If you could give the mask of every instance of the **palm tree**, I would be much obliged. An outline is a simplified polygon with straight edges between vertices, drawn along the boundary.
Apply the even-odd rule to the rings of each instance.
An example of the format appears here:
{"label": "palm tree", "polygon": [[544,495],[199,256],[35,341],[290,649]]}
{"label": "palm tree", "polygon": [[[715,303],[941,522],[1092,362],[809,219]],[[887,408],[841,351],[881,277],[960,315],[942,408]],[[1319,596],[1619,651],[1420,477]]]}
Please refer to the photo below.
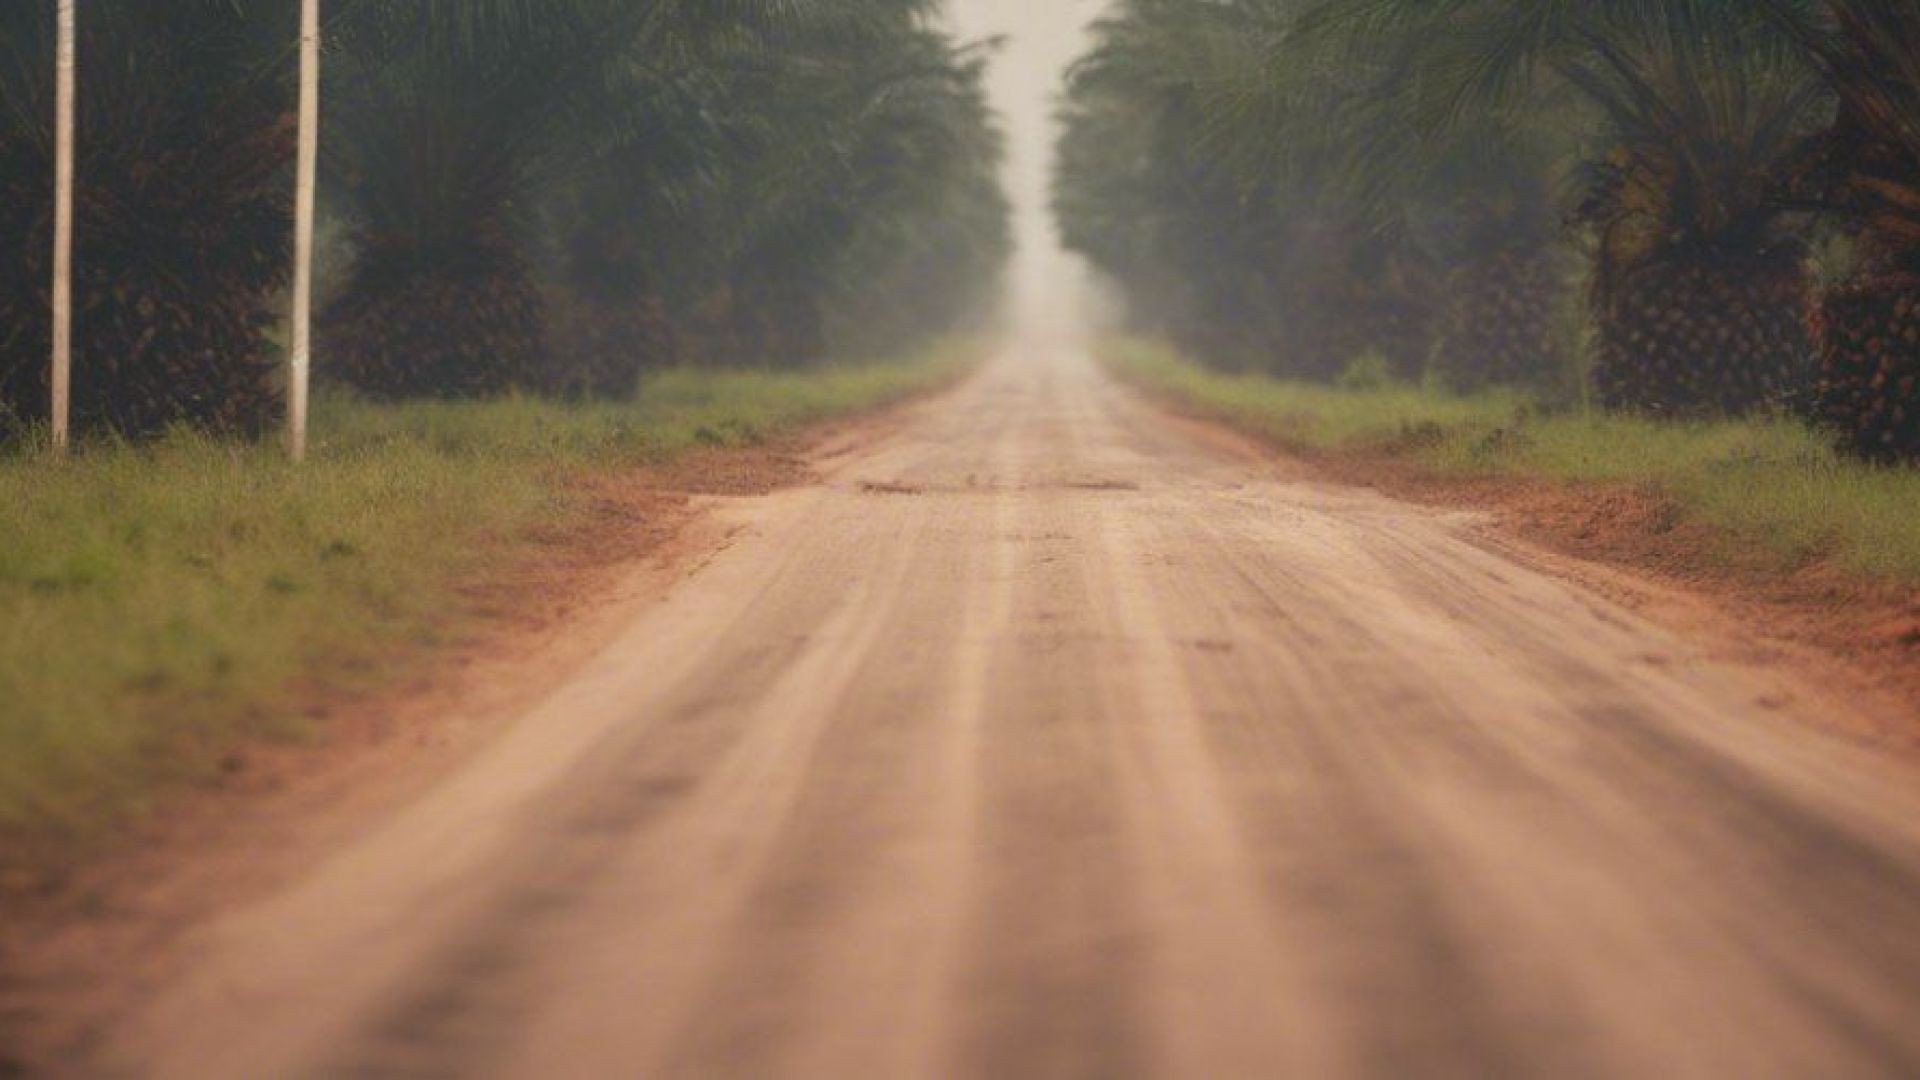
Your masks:
{"label": "palm tree", "polygon": [[333,25],[337,54],[326,75],[330,122],[321,157],[329,188],[339,196],[355,254],[350,279],[322,316],[322,335],[328,373],[376,396],[448,395],[498,391],[534,378],[544,357],[545,311],[528,248],[526,202],[567,145],[554,136],[564,102],[592,73],[592,61],[605,55],[592,36],[607,7],[596,3],[539,5],[481,0],[421,0],[407,3],[361,3]]}
{"label": "palm tree", "polygon": [[1590,229],[1595,259],[1592,304],[1599,332],[1595,379],[1602,400],[1611,406],[1670,414],[1738,412],[1786,404],[1803,386],[1810,349],[1800,318],[1809,290],[1801,244],[1776,194],[1779,171],[1794,143],[1821,122],[1829,103],[1821,85],[1750,6],[1728,0],[1432,0],[1327,0],[1306,22],[1358,41],[1367,34],[1407,34],[1413,123],[1444,128],[1493,109],[1524,106],[1542,86],[1559,85],[1578,95],[1598,119],[1599,152],[1585,158],[1585,194],[1574,220]]}
{"label": "palm tree", "polygon": [[685,305],[715,273],[722,255],[711,243],[724,223],[711,213],[728,146],[740,139],[738,119],[726,105],[733,65],[709,53],[668,62],[617,62],[610,77],[622,106],[612,124],[613,137],[602,140],[583,165],[577,181],[553,191],[545,213],[560,241],[556,271],[556,344],[549,388],[566,394],[618,397],[630,394],[645,371],[690,359],[671,311]]}
{"label": "palm tree", "polygon": [[[734,318],[732,339],[741,359],[770,363],[808,363],[829,351],[830,302],[837,293],[870,297],[873,284],[897,269],[914,242],[947,213],[950,194],[994,185],[1001,152],[983,90],[985,55],[914,19],[869,28],[880,37],[849,36],[831,25],[788,37],[798,52],[773,60],[745,85],[761,104],[760,132],[746,166],[734,170],[729,200],[744,227],[725,275]],[[969,205],[979,236],[965,235],[992,264],[1005,252],[1005,203],[991,200]],[[808,139],[792,139],[795,130],[811,133]],[[903,244],[890,253],[882,244]]]}
{"label": "palm tree", "polygon": [[[1573,375],[1562,318],[1572,278],[1556,194],[1567,179],[1566,162],[1578,154],[1577,136],[1565,130],[1565,117],[1580,112],[1580,102],[1562,88],[1542,87],[1524,108],[1479,108],[1436,123],[1431,118],[1433,88],[1420,56],[1430,45],[1421,35],[1381,39],[1358,85],[1328,107],[1349,145],[1344,184],[1366,215],[1385,228],[1400,230],[1434,263],[1441,296],[1428,372],[1455,389],[1471,390],[1492,384],[1525,385],[1560,394]],[[1294,63],[1295,54],[1313,55],[1342,44],[1301,28],[1298,19],[1268,46],[1272,63]],[[1352,67],[1354,59],[1345,48],[1330,50],[1335,64]]]}
{"label": "palm tree", "polygon": [[[78,12],[79,73],[86,95],[77,130],[77,247],[72,280],[74,335],[71,411],[75,431],[108,429],[132,436],[150,434],[178,421],[253,430],[269,420],[278,407],[269,340],[271,298],[285,281],[291,228],[281,176],[292,151],[288,89],[272,43],[292,40],[292,17],[286,5],[224,0],[185,0],[177,4],[94,4]],[[14,423],[50,420],[54,321],[49,317],[54,245],[55,77],[55,12],[49,3],[8,4],[0,12],[0,232],[15,255],[0,266],[0,414]]]}
{"label": "palm tree", "polygon": [[1852,279],[1823,297],[1816,317],[1822,374],[1816,411],[1861,455],[1880,460],[1920,461],[1920,5],[1910,0],[1761,0],[1760,6],[1786,30],[1840,104],[1832,126],[1809,143],[1794,183],[1797,195],[1839,213],[1859,242],[1860,266]]}
{"label": "palm tree", "polygon": [[1385,170],[1381,177],[1405,180],[1398,194],[1406,220],[1443,270],[1442,307],[1429,366],[1432,373],[1455,390],[1472,391],[1491,385],[1527,386],[1554,392],[1565,389],[1571,369],[1560,319],[1570,280],[1554,198],[1560,141],[1532,125],[1518,126],[1489,115],[1480,122],[1420,148],[1425,164]]}

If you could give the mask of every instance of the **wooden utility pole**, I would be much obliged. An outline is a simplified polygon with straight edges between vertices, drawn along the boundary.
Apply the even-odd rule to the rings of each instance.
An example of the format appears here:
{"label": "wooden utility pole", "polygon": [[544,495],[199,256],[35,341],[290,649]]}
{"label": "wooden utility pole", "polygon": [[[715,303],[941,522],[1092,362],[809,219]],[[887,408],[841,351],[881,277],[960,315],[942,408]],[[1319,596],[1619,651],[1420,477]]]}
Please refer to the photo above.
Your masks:
{"label": "wooden utility pole", "polygon": [[288,395],[288,451],[295,462],[303,461],[306,455],[308,395],[310,377],[315,214],[319,125],[320,0],[302,0],[299,121],[295,210],[295,241]]}
{"label": "wooden utility pole", "polygon": [[73,311],[72,266],[74,198],[76,63],[76,21],[75,0],[56,0],[56,66],[55,198],[50,376],[51,392],[50,414],[52,439],[56,452],[65,452],[69,439]]}

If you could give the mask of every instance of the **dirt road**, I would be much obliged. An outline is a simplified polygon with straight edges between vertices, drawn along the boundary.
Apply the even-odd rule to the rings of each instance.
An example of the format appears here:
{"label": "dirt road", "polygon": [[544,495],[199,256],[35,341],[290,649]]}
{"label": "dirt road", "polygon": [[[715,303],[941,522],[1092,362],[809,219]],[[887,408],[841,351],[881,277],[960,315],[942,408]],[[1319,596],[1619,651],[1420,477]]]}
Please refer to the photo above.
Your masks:
{"label": "dirt road", "polygon": [[1739,669],[1481,541],[1467,519],[1305,480],[1159,415],[1076,361],[1011,357],[873,445],[822,463],[821,484],[724,508],[740,526],[732,544],[636,622],[617,644],[453,779],[268,902],[222,920],[195,941],[190,974],[123,1027],[101,1064],[158,1076],[761,1076],[1920,1075],[1920,776],[1826,737],[1796,712],[1836,708],[1765,673]]}

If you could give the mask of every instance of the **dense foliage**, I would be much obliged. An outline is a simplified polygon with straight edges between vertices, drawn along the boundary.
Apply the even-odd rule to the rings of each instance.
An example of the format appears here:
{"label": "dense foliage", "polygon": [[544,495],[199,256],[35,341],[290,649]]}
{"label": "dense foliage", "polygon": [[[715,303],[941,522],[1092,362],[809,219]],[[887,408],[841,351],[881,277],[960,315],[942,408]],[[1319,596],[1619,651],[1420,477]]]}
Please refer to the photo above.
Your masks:
{"label": "dense foliage", "polygon": [[[1002,147],[982,89],[985,53],[940,29],[936,0],[333,0],[328,5],[322,141],[323,287],[316,375],[377,397],[466,396],[516,389],[610,395],[630,394],[645,369],[673,363],[803,364],[850,350],[897,348],[974,315],[1011,242],[996,175]],[[84,427],[147,435],[174,421],[257,427],[277,410],[275,326],[289,263],[295,3],[261,0],[195,0],[179,4],[82,4],[76,420]],[[0,16],[0,230],[17,256],[0,273],[0,401],[16,424],[44,416],[51,193],[52,6],[12,4]]]}
{"label": "dense foliage", "polygon": [[1920,2],[1898,0],[1122,0],[1096,30],[1096,45],[1071,78],[1055,196],[1065,235],[1123,290],[1136,317],[1218,363],[1327,376],[1375,353],[1405,374],[1429,373],[1453,384],[1567,384],[1573,355],[1595,398],[1611,408],[1668,417],[1791,411],[1817,414],[1864,454],[1920,456],[1920,255]]}
{"label": "dense foliage", "polygon": [[1816,67],[1839,103],[1836,122],[1802,156],[1792,180],[1800,195],[1839,212],[1859,248],[1859,264],[1850,279],[1821,297],[1816,318],[1822,373],[1817,405],[1820,416],[1846,434],[1853,449],[1871,458],[1920,460],[1920,3],[1915,0],[1762,0],[1761,7],[1782,24]]}
{"label": "dense foliage", "polygon": [[[296,17],[287,4],[235,6],[230,0],[187,0],[176,4],[91,4],[80,28],[78,77],[84,88],[79,120],[75,304],[74,423],[146,435],[177,419],[224,427],[258,424],[274,399],[263,341],[271,320],[265,304],[289,273],[290,198],[283,168],[293,149],[288,87],[264,70],[263,59],[292,39]],[[0,434],[47,415],[52,210],[54,5],[13,3],[0,7],[0,235],[8,255],[0,265]]]}

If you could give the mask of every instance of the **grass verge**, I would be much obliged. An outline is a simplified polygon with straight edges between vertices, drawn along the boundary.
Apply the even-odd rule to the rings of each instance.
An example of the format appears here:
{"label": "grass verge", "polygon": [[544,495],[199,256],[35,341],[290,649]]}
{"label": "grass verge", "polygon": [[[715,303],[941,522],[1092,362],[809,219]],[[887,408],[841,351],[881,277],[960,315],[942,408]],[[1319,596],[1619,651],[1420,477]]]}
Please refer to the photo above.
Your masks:
{"label": "grass verge", "polygon": [[1192,410],[1294,450],[1383,454],[1450,475],[1510,477],[1569,485],[1627,485],[1670,501],[1680,516],[1715,528],[1740,555],[1759,552],[1786,569],[1820,562],[1854,577],[1906,587],[1920,586],[1920,470],[1872,467],[1840,457],[1817,433],[1794,421],[1770,420],[1676,423],[1613,415],[1544,413],[1518,394],[1500,392],[1464,397],[1406,385],[1347,388],[1207,371],[1158,343],[1119,338],[1102,345],[1102,361],[1122,379]]}
{"label": "grass verge", "polygon": [[528,553],[533,537],[585,521],[591,478],[666,462],[695,447],[746,447],[805,425],[879,406],[953,381],[969,366],[971,350],[949,342],[909,361],[790,374],[678,371],[652,377],[633,403],[574,405],[527,398],[382,407],[332,397],[316,403],[314,459],[291,467],[275,448],[179,432],[149,446],[90,446],[63,463],[31,453],[0,457],[0,780],[0,866],[32,849],[81,843],[142,805],[164,784],[206,773],[238,739],[303,736],[307,718],[293,713],[286,690],[298,680],[350,691],[392,676],[394,652],[454,634],[464,592]]}

